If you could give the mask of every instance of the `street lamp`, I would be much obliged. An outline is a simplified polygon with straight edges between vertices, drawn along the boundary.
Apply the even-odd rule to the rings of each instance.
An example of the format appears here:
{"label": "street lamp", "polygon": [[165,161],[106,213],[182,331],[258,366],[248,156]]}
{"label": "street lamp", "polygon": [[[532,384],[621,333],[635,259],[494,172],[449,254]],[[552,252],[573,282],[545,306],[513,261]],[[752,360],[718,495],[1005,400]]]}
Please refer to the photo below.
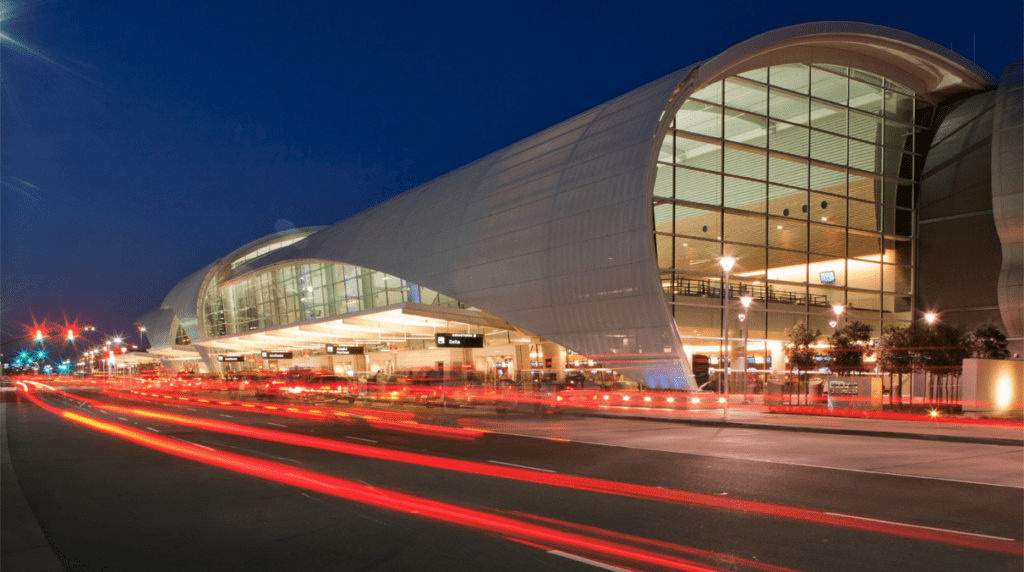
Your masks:
{"label": "street lamp", "polygon": [[738,317],[743,324],[743,341],[742,368],[744,384],[744,403],[748,402],[747,397],[748,393],[747,370],[747,357],[748,335],[748,316],[749,308],[754,298],[748,294],[744,294],[739,298],[744,309],[744,313]]}
{"label": "street lamp", "polygon": [[927,312],[924,317],[925,320],[930,327],[933,323],[934,323],[937,318],[937,314],[933,312]]}
{"label": "street lamp", "polygon": [[841,304],[836,304],[832,306],[833,313],[834,311],[836,317],[835,324],[837,326],[844,311],[845,307]]}
{"label": "street lamp", "polygon": [[724,397],[723,420],[728,420],[729,375],[730,366],[729,329],[729,302],[730,298],[729,283],[729,273],[737,261],[735,257],[726,255],[718,259],[724,275],[723,292],[724,319],[723,323],[724,335],[724,355],[722,360],[722,364],[724,383]]}

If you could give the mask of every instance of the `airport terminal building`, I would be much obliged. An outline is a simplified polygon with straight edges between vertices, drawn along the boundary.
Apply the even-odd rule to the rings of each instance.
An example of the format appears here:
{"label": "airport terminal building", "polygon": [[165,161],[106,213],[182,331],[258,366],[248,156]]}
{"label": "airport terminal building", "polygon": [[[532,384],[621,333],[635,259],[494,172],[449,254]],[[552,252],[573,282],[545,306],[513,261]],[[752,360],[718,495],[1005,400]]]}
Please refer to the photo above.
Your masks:
{"label": "airport terminal building", "polygon": [[[768,32],[639,88],[329,227],[296,229],[264,237],[218,259],[181,281],[157,307],[139,318],[156,356],[205,370],[316,367],[345,371],[392,371],[421,367],[463,367],[503,377],[525,372],[561,376],[572,370],[611,370],[651,387],[694,388],[693,355],[721,356],[724,342],[760,371],[786,370],[783,352],[787,329],[802,320],[827,333],[841,306],[840,319],[866,322],[878,333],[887,325],[908,325],[933,310],[945,321],[972,329],[991,323],[1008,335],[1013,353],[1022,353],[1024,327],[1024,186],[1022,182],[1022,62],[1007,66],[998,80],[951,51],[905,32],[867,24],[834,22],[798,25]],[[720,259],[736,258],[726,278]]]}

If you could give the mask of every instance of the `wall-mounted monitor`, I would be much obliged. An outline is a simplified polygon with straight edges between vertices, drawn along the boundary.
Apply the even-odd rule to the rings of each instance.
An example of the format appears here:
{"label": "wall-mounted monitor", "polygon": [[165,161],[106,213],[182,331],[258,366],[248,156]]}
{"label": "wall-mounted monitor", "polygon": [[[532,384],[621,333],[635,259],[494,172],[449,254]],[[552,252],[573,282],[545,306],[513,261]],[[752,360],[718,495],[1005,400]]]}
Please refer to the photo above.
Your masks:
{"label": "wall-mounted monitor", "polygon": [[834,283],[836,280],[835,271],[823,271],[819,273],[820,278],[820,282],[824,284],[830,283]]}

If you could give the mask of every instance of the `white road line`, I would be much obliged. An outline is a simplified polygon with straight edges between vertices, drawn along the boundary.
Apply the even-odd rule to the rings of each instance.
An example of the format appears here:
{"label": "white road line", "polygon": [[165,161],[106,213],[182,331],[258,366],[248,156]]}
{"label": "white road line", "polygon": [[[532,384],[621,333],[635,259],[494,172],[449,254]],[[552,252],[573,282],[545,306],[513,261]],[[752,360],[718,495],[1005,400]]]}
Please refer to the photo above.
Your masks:
{"label": "white road line", "polygon": [[[1006,488],[1022,489],[1024,486],[958,479],[899,473],[841,467],[755,458],[738,455],[731,455],[715,454],[704,451],[700,452],[691,450],[677,451],[638,446],[586,441],[573,439],[573,443],[622,448],[646,451],[655,451],[673,454],[685,454],[743,461],[826,469],[832,470],[901,477],[907,478],[932,480]],[[492,430],[496,434],[507,435],[535,439],[549,439],[549,437]]]}
{"label": "white road line", "polygon": [[221,413],[220,416],[228,418],[233,418],[233,416],[231,415]]}
{"label": "white road line", "polygon": [[604,563],[561,551],[555,550],[547,550],[549,554],[557,555],[568,559],[591,565],[596,567],[615,572],[632,572],[627,569],[613,566]]}
{"label": "white road line", "polygon": [[282,427],[286,428],[288,426],[271,422],[266,422],[270,425],[276,426],[278,427]]}
{"label": "white road line", "polygon": [[150,431],[156,433],[161,433],[160,431],[154,428],[147,426],[145,428]]}
{"label": "white road line", "polygon": [[990,539],[1016,542],[1016,539],[988,535],[955,530],[904,523],[879,519],[870,518],[839,513],[826,512],[829,515],[880,523],[923,529],[966,535]]}
{"label": "white road line", "polygon": [[516,464],[504,462],[499,461],[489,460],[490,463],[508,466],[530,470],[539,471],[549,473],[557,473],[557,471],[547,469],[539,468]]}
{"label": "white road line", "polygon": [[119,415],[118,419],[120,419],[122,421],[128,422],[128,419],[123,417],[120,417]]}
{"label": "white road line", "polygon": [[254,454],[267,457],[274,459],[282,460],[287,461],[301,465],[302,463],[296,460],[288,458],[276,456],[265,453],[258,451],[232,445],[227,445],[228,447]]}
{"label": "white road line", "polygon": [[196,411],[196,409],[194,408],[189,407],[185,407],[186,410],[192,411]]}
{"label": "white road line", "polygon": [[187,440],[172,436],[172,438],[188,444],[196,446],[211,451],[216,451],[216,449],[198,443],[192,442]]}
{"label": "white road line", "polygon": [[352,436],[344,436],[345,438],[362,441],[374,443],[376,443],[379,441]]}

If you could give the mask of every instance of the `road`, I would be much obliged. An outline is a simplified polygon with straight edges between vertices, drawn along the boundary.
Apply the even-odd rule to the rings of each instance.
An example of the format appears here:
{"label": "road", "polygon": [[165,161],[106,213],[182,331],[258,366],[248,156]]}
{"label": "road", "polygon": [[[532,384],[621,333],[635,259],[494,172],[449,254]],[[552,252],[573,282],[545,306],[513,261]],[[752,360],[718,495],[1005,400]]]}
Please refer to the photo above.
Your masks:
{"label": "road", "polygon": [[[1024,488],[951,477],[950,460],[971,457],[1021,461],[1021,448],[864,437],[876,460],[866,468],[851,465],[845,436],[750,430],[726,438],[708,428],[603,419],[477,419],[474,424],[492,431],[431,434],[429,425],[413,424],[403,411],[380,413],[395,419],[368,419],[365,410],[344,409],[327,419],[276,415],[230,406],[142,402],[109,395],[63,396],[41,390],[32,395],[53,412],[24,398],[5,404],[10,458],[29,505],[59,558],[67,570],[595,570],[599,569],[818,570],[1021,570],[1024,532]],[[912,469],[886,470],[891,466],[929,463],[895,461],[926,445],[928,457],[946,454],[941,474],[914,474]],[[122,438],[131,431],[176,443],[209,459],[186,458]],[[126,429],[119,437],[60,416],[62,410]],[[786,457],[796,446],[826,459],[833,450],[838,463],[811,463]],[[287,442],[301,438],[323,439],[338,451],[320,448],[322,441]],[[238,467],[213,466],[219,454]],[[239,472],[238,466],[265,471],[256,476]],[[265,432],[242,435],[239,426]],[[453,426],[456,413],[439,420]],[[127,409],[103,409],[103,403]]]}

